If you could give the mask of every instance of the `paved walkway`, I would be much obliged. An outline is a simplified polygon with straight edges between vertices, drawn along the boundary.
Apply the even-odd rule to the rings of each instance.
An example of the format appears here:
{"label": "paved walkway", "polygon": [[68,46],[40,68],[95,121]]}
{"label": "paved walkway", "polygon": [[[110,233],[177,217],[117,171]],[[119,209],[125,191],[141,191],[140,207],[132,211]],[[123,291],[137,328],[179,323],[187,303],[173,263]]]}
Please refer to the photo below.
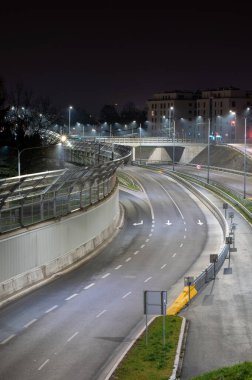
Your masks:
{"label": "paved walkway", "polygon": [[[252,240],[251,227],[235,210],[233,222],[236,223],[235,238],[235,245],[237,252],[231,253],[230,267],[232,268],[232,274],[227,274],[228,260],[224,262],[223,266],[217,275],[216,280],[209,283],[207,287],[197,295],[189,307],[183,310],[180,315],[185,316],[188,320],[190,324],[187,338],[186,349],[183,365],[181,380],[187,380],[194,376],[222,367],[245,361],[252,361]],[[217,205],[222,209],[224,203],[211,195]],[[231,211],[230,207],[227,211]]]}

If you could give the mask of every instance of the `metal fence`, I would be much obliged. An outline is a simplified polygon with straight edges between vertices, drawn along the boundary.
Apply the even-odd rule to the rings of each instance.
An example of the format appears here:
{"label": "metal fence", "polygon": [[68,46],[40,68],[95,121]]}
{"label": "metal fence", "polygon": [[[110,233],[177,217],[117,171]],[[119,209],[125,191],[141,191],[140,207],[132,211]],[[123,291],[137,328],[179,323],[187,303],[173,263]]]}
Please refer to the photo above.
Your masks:
{"label": "metal fence", "polygon": [[69,141],[64,147],[64,160],[77,164],[73,169],[65,169],[32,174],[9,178],[0,180],[0,233],[3,233],[50,219],[60,217],[79,210],[84,210],[91,205],[95,204],[109,195],[115,188],[117,183],[116,178],[116,169],[122,164],[129,159],[131,152],[131,148],[93,142],[81,142]]}

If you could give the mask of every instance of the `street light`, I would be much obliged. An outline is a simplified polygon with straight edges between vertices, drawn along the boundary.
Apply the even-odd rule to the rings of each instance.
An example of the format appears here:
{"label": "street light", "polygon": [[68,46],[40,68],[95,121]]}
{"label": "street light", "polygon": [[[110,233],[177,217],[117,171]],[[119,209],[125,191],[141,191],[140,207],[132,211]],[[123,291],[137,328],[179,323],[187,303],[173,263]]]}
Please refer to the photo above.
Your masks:
{"label": "street light", "polygon": [[140,165],[141,163],[141,136],[142,138],[141,133],[142,128],[141,127],[141,122],[139,128],[140,142]]}
{"label": "street light", "polygon": [[74,108],[71,106],[70,105],[68,109],[69,111],[69,134],[70,136],[70,132],[71,118],[71,110]]}
{"label": "street light", "polygon": [[209,184],[210,168],[210,125],[211,127],[210,122],[210,118],[208,118],[208,163],[207,178],[207,183]]}
{"label": "street light", "polygon": [[[42,149],[54,146],[52,144],[50,145],[45,146],[33,147],[25,148],[21,150],[18,149],[18,175],[20,178],[21,174],[21,159],[20,161],[21,155],[22,153],[27,150]],[[61,142],[64,143],[67,139],[65,135],[62,135],[61,138]],[[60,145],[62,144],[60,143],[59,143]]]}
{"label": "street light", "polygon": [[171,130],[171,111],[175,110],[174,109],[174,108],[172,105],[169,109],[169,136],[170,138]]}
{"label": "street light", "polygon": [[245,116],[244,121],[244,193],[243,198],[246,199],[246,170],[247,172],[246,165],[246,158],[247,140],[247,114],[249,113],[250,109],[250,107],[247,107]]}
{"label": "street light", "polygon": [[174,118],[173,124],[174,128],[173,129],[173,171],[175,171],[175,120]]}

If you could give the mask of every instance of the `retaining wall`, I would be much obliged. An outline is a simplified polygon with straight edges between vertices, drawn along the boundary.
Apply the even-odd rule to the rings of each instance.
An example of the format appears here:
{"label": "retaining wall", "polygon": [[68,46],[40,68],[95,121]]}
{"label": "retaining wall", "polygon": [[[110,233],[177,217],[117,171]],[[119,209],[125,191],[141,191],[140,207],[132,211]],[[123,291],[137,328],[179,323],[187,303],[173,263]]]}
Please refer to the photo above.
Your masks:
{"label": "retaining wall", "polygon": [[0,239],[0,301],[16,292],[49,278],[58,272],[72,265],[85,257],[113,234],[117,226],[120,215],[119,200],[119,193],[117,188],[109,198],[105,199],[97,205],[84,212],[77,212],[72,215],[56,220],[19,230],[15,233],[4,234]]}

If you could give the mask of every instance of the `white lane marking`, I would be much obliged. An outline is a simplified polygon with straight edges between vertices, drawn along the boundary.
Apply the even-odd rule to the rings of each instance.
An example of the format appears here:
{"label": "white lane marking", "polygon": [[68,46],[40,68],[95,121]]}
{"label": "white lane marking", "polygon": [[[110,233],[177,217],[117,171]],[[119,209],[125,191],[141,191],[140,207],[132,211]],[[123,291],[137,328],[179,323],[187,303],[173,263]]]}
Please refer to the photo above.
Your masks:
{"label": "white lane marking", "polygon": [[151,277],[149,277],[145,280],[143,281],[146,283],[153,278]]}
{"label": "white lane marking", "polygon": [[75,293],[65,299],[67,301],[77,296],[79,294]]}
{"label": "white lane marking", "polygon": [[134,252],[134,255],[137,255],[139,252],[139,250],[138,250]]}
{"label": "white lane marking", "polygon": [[184,239],[186,239],[186,235],[184,235]]}
{"label": "white lane marking", "polygon": [[76,332],[66,341],[69,342],[77,335],[78,335],[79,332]]}
{"label": "white lane marking", "polygon": [[145,241],[146,243],[149,242],[150,239],[146,239]]}
{"label": "white lane marking", "polygon": [[154,232],[154,229],[151,229],[151,232]]}
{"label": "white lane marking", "polygon": [[168,220],[165,224],[169,226],[173,224]]}
{"label": "white lane marking", "polygon": [[50,360],[51,359],[47,359],[38,369],[39,372]]}
{"label": "white lane marking", "polygon": [[173,203],[174,205],[177,209],[182,219],[184,220],[184,217],[179,207],[175,201],[169,193],[164,187],[165,186],[163,186],[157,181],[156,181],[160,186],[166,193],[169,197]]}
{"label": "white lane marking", "polygon": [[183,243],[181,243],[180,246],[180,248],[183,247]]}
{"label": "white lane marking", "polygon": [[122,299],[123,299],[129,296],[132,292],[130,292],[126,293],[123,297],[122,295]]}
{"label": "white lane marking", "polygon": [[13,334],[11,335],[4,340],[0,343],[2,345],[8,342],[13,338],[15,337],[15,334]]}
{"label": "white lane marking", "polygon": [[153,218],[152,223],[155,224],[155,220]]}
{"label": "white lane marking", "polygon": [[90,288],[96,284],[94,283],[92,283],[90,284],[83,288],[86,290]]}
{"label": "white lane marking", "polygon": [[101,277],[104,279],[106,278],[112,273],[107,273]]}
{"label": "white lane marking", "polygon": [[130,257],[126,259],[125,262],[129,262],[132,258]]}
{"label": "white lane marking", "polygon": [[54,306],[45,311],[45,313],[48,313],[56,309],[57,307],[58,309],[58,305],[54,305]]}
{"label": "white lane marking", "polygon": [[203,221],[202,223],[199,219],[197,224],[199,225],[203,225]]}
{"label": "white lane marking", "polygon": [[141,249],[145,247],[145,244],[142,244],[144,245],[141,245],[140,249],[141,247]]}
{"label": "white lane marking", "polygon": [[176,255],[176,254],[175,252],[172,256],[173,259]]}
{"label": "white lane marking", "polygon": [[187,228],[185,228],[185,233],[187,230]]}
{"label": "white lane marking", "polygon": [[143,224],[143,220],[140,221],[142,222],[134,223],[132,224],[135,226],[142,225]]}
{"label": "white lane marking", "polygon": [[103,311],[96,315],[96,318],[98,318],[104,314],[104,313],[108,311],[105,309]]}
{"label": "white lane marking", "polygon": [[161,269],[163,269],[168,265],[166,264],[165,263],[162,267],[161,265]]}
{"label": "white lane marking", "polygon": [[150,238],[152,235],[152,233],[150,233],[149,236]]}
{"label": "white lane marking", "polygon": [[28,322],[28,323],[24,325],[24,328],[28,328],[30,326],[35,322],[38,320],[36,319],[34,319]]}
{"label": "white lane marking", "polygon": [[113,269],[117,270],[120,269],[122,266],[123,265],[119,265]]}

